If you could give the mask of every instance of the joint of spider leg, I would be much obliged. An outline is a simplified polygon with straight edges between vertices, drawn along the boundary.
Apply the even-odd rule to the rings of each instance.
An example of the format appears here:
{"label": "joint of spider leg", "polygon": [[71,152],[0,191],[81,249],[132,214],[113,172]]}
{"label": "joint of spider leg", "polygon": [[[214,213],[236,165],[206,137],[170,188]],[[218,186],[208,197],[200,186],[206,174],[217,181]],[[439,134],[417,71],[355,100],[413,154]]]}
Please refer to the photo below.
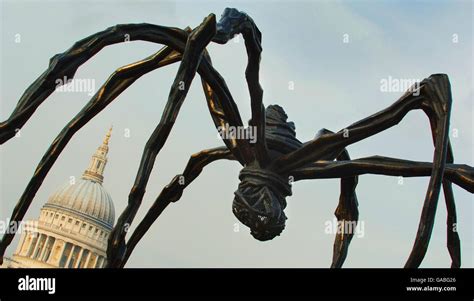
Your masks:
{"label": "joint of spider leg", "polygon": [[[50,58],[49,62],[49,66],[52,67],[54,65],[58,64],[60,59],[62,55],[59,53],[57,54],[56,54]],[[74,44],[73,47],[77,45],[75,44]]]}

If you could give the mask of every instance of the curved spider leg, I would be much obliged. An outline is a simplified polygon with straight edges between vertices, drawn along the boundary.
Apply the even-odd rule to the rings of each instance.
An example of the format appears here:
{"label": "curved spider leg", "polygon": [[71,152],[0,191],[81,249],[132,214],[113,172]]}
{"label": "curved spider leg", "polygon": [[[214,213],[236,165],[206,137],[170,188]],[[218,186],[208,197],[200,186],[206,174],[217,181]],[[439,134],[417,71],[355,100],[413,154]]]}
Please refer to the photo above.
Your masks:
{"label": "curved spider leg", "polygon": [[[135,63],[121,69],[114,73],[90,101],[63,129],[58,135],[41,160],[31,179],[13,211],[11,220],[18,222],[22,220],[33,198],[47,174],[73,135],[85,124],[104,108],[103,103],[108,103],[129,86],[135,80],[130,80],[126,84],[128,76],[132,78],[134,72],[140,73],[140,67],[147,72],[153,70],[152,66],[161,58],[163,63],[158,63],[158,67],[170,64],[181,59],[179,52],[184,52],[185,43],[189,34],[184,30],[148,24],[119,24],[74,44],[80,45],[72,47],[73,51],[57,56],[57,66],[63,66],[67,61],[84,60],[90,57],[90,53],[97,53],[101,48],[95,44],[106,45],[115,41],[116,35],[121,36],[125,34],[133,33],[131,40],[142,40],[165,44],[176,51],[162,49],[162,55],[157,55],[153,60]],[[234,124],[243,124],[237,109],[232,110],[228,108],[237,108],[222,77],[203,56],[199,66],[198,71],[201,76],[208,84],[223,103],[222,108],[229,123]],[[24,103],[27,108],[15,115],[16,117],[4,124],[3,130],[0,126],[0,135],[8,136],[9,127],[15,128],[20,121],[20,128],[30,117],[42,101],[35,101],[39,98],[26,98]],[[240,162],[251,162],[245,155],[250,155],[250,149],[245,149],[243,144],[239,144],[232,150]],[[3,262],[3,255],[6,249],[13,239],[14,234],[5,234],[0,243],[0,263]],[[54,71],[47,71],[49,77],[54,76],[58,73]],[[163,54],[170,51],[168,58]],[[38,87],[28,88],[37,91]],[[43,89],[48,90],[48,85]],[[46,90],[47,95],[51,94]],[[125,75],[125,79],[120,78]],[[79,54],[76,58],[75,54]]]}
{"label": "curved spider leg", "polygon": [[[446,228],[447,230],[447,246],[451,259],[451,268],[459,268],[461,264],[461,252],[460,239],[457,230],[457,218],[454,195],[451,182],[443,177],[442,184],[447,212]],[[436,149],[437,140],[440,139],[438,135],[440,118],[439,113],[437,113],[435,108],[428,106],[423,109],[429,119],[431,128],[433,142]],[[454,157],[449,137],[447,134],[446,139],[446,164],[454,163]],[[447,117],[449,119],[449,112]]]}
{"label": "curved spider leg", "polygon": [[[459,235],[457,231],[457,216],[454,195],[451,181],[443,177],[442,184],[443,190],[447,212],[446,228],[447,232],[447,246],[451,259],[451,268],[459,268],[461,265],[461,245]],[[454,163],[454,157],[449,137],[447,139],[447,145],[446,164],[450,164]],[[432,131],[433,141],[436,146],[436,140],[437,138],[435,134],[437,129],[436,126],[436,119],[430,115],[427,114],[430,119],[430,123]]]}
{"label": "curved spider leg", "polygon": [[306,144],[301,148],[276,160],[272,167],[279,172],[289,171],[318,160],[325,154],[359,141],[385,130],[399,123],[408,112],[415,109],[421,109],[429,116],[431,124],[435,126],[435,148],[433,160],[434,164],[423,207],[416,239],[411,253],[405,265],[408,268],[419,266],[426,253],[434,222],[434,218],[446,162],[448,139],[449,120],[452,101],[449,80],[446,74],[435,74],[421,82],[421,86],[413,91],[408,91],[396,102],[392,106],[356,123],[337,133],[323,135]]}
{"label": "curved spider leg", "polygon": [[182,174],[176,175],[169,184],[165,186],[150,208],[145,216],[134,231],[123,249],[120,250],[120,257],[116,258],[114,262],[108,262],[108,267],[114,267],[118,268],[124,266],[136,246],[167,206],[171,203],[176,202],[180,199],[185,188],[189,186],[201,173],[204,167],[215,161],[224,159],[231,160],[236,160],[233,154],[226,146],[204,150],[194,154],[190,158]]}
{"label": "curved spider leg", "polygon": [[[247,140],[236,137],[232,135],[226,135],[223,131],[230,126],[237,127],[242,127],[243,125],[238,109],[227,87],[223,78],[220,79],[221,84],[217,85],[221,87],[221,93],[217,93],[203,77],[201,77],[201,81],[206,100],[211,117],[219,133],[221,138],[229,149],[231,150],[238,161],[244,166],[248,163],[254,161],[254,155]],[[212,66],[212,62],[206,50],[203,54],[203,59],[205,59],[211,67]]]}
{"label": "curved spider leg", "polygon": [[[458,171],[450,166],[454,161],[450,142],[448,146],[446,170],[443,179],[443,189],[447,211],[447,247],[452,261],[451,268],[459,268],[461,264],[461,256],[459,235],[456,228],[457,221],[457,217],[454,196],[450,179],[450,175],[459,175]],[[335,213],[340,223],[343,219],[341,229],[344,229],[344,220],[347,220],[351,226],[355,227],[353,221],[357,222],[358,214],[357,205],[358,207],[357,198],[354,190],[357,184],[357,176],[345,177],[341,174],[341,194],[339,204]],[[333,262],[331,267],[341,267],[347,255],[348,247],[353,235],[346,235],[343,233],[337,236],[334,245]],[[460,179],[470,181],[469,183],[461,182],[460,186],[473,193],[474,191],[474,170],[468,166],[471,175],[461,176]],[[348,153],[345,149],[337,158],[338,161],[351,161]],[[412,166],[411,169],[420,168],[420,163],[411,161],[399,161],[403,164]],[[431,165],[425,162],[424,167],[425,175],[431,175]],[[329,130],[321,129],[319,136],[325,133],[332,133]],[[385,158],[384,161],[390,161],[394,162],[395,159]],[[325,159],[333,158],[334,154],[329,156]],[[309,172],[315,174],[316,170]],[[373,166],[377,165],[374,161]],[[378,159],[383,157],[374,157]],[[343,214],[346,218],[342,218]]]}
{"label": "curved spider leg", "polygon": [[[457,231],[457,218],[455,202],[451,181],[443,177],[442,184],[443,190],[447,212],[446,228],[447,230],[447,246],[451,259],[451,268],[459,268],[461,265],[461,246],[459,235]],[[435,134],[437,131],[437,125],[438,121],[435,114],[426,112],[430,120],[433,141],[435,145],[438,138]],[[446,164],[450,164],[454,163],[454,157],[449,137],[447,137]]]}
{"label": "curved spider leg", "polygon": [[[347,256],[349,246],[353,236],[353,231],[357,224],[359,215],[358,206],[358,202],[355,190],[358,182],[358,175],[352,176],[341,176],[340,187],[340,191],[341,191],[338,205],[334,213],[338,221],[338,229],[340,232],[336,233],[333,249],[333,257],[331,265],[331,268],[341,268]],[[351,160],[348,151],[344,148],[341,150],[337,150],[333,153],[325,156],[324,160],[331,160],[335,158],[338,161],[346,161]],[[331,131],[326,129],[322,129],[317,133],[316,137],[329,133],[334,133]],[[346,225],[350,230],[346,232]],[[301,178],[295,178],[295,180],[299,180]]]}
{"label": "curved spider leg", "polygon": [[[414,177],[429,176],[432,174],[433,164],[428,162],[421,162],[397,159],[379,156],[370,157],[336,162],[330,161],[320,161],[312,163],[302,168],[297,169],[291,173],[295,181],[307,179],[332,178],[339,178],[355,176],[366,174],[375,174],[393,176]],[[458,234],[455,230],[456,218],[454,199],[451,183],[455,183],[460,187],[474,194],[474,168],[470,166],[466,165],[447,163],[445,169],[443,179],[443,189],[445,196],[448,214],[447,221],[447,234],[448,240],[447,246],[452,260],[451,267],[454,268],[460,267],[461,262],[460,253],[460,242]]]}
{"label": "curved spider leg", "polygon": [[[57,79],[72,79],[78,68],[103,48],[109,45],[127,41],[126,37],[130,37],[130,41],[140,40],[167,45],[179,52],[183,52],[188,33],[182,29],[166,27],[144,23],[142,24],[119,24],[92,35],[77,42],[68,50],[51,58],[48,69],[34,82],[29,86],[20,99],[16,107],[8,119],[0,123],[0,145],[12,138],[15,134],[29,119],[46,98],[58,87]],[[235,103],[231,97],[224,80],[206,59],[202,59],[198,72],[215,91],[222,101],[222,109],[230,125],[243,125]],[[241,143],[232,150],[241,163],[251,162],[250,150]]]}
{"label": "curved spider leg", "polygon": [[262,48],[261,43],[262,35],[252,18],[234,8],[226,8],[223,13],[217,25],[217,32],[212,41],[221,44],[225,44],[237,34],[242,34],[244,39],[248,58],[248,61],[245,73],[251,101],[251,107],[252,117],[248,124],[256,129],[256,137],[255,154],[258,161],[263,168],[268,162],[268,152],[265,134],[265,108],[262,101],[263,95],[263,90],[259,82],[259,72]]}
{"label": "curved spider leg", "polygon": [[[341,268],[347,256],[349,246],[354,234],[355,229],[357,224],[359,215],[358,206],[358,202],[355,190],[358,183],[358,176],[353,176],[351,177],[341,177],[340,188],[341,192],[338,205],[334,214],[338,220],[341,233],[337,233],[335,239],[333,251],[333,260],[330,268]],[[349,153],[345,149],[337,158],[338,161],[343,160],[350,160]],[[348,230],[346,233],[346,226],[348,226]]]}
{"label": "curved spider leg", "polygon": [[199,66],[204,49],[210,42],[216,31],[215,15],[210,14],[201,24],[189,34],[181,62],[174,81],[172,85],[166,105],[160,121],[147,142],[144,149],[133,187],[130,192],[128,199],[128,204],[120,216],[115,226],[110,235],[108,242],[107,256],[113,267],[115,264],[115,260],[120,258],[121,249],[125,243],[126,231],[132,222],[138,210],[143,198],[150,175],[153,168],[156,157],[165,143],[187,94],[190,86]]}
{"label": "curved spider leg", "polygon": [[70,48],[63,53],[57,54],[50,59],[48,68],[27,88],[21,97],[12,113],[7,120],[0,123],[0,145],[15,136],[16,131],[22,128],[23,126],[47,97],[53,93],[57,87],[64,84],[73,78],[78,68],[105,47],[110,45],[128,41],[127,36],[131,41],[138,40],[161,43],[167,45],[171,45],[173,49],[176,48],[182,44],[183,34],[182,30],[177,28],[171,28],[143,23],[145,24],[120,24],[106,29],[83,39],[77,42]]}
{"label": "curved spider leg", "polygon": [[[424,81],[429,88],[425,89],[426,98],[422,103],[422,109],[429,118],[430,122],[435,149],[433,160],[433,170],[431,176],[420,219],[418,230],[412,250],[405,264],[405,268],[417,268],[421,263],[426,253],[434,224],[438,200],[441,187],[443,180],[444,171],[448,154],[449,138],[449,125],[452,101],[450,84],[447,76],[438,76]],[[446,204],[455,202],[452,194],[451,198],[446,200]],[[460,256],[460,245],[453,244],[452,247],[458,248]],[[448,235],[453,231],[448,228]],[[450,256],[457,255],[450,252]],[[460,262],[459,258],[452,258]],[[459,238],[455,232],[457,238],[459,243]],[[449,186],[449,182],[445,183]],[[452,264],[456,264],[453,260]]]}
{"label": "curved spider leg", "polygon": [[[433,168],[433,163],[405,160],[380,156],[373,156],[369,157],[337,162],[326,160],[322,160],[309,164],[304,167],[296,169],[291,173],[295,181],[309,179],[322,179],[346,177],[368,174],[409,177],[425,177],[431,175]],[[451,182],[471,193],[474,193],[474,168],[468,165],[447,163],[446,166],[443,179]]]}
{"label": "curved spider leg", "polygon": [[[454,195],[452,187],[452,183],[449,179],[443,178],[443,189],[447,211],[447,247],[452,261],[451,268],[461,268],[461,246],[459,235],[457,231],[457,217],[455,204]],[[454,158],[451,146],[449,142],[446,162],[449,164],[454,162]],[[474,189],[470,192],[474,193]],[[471,186],[474,188],[474,185]]]}
{"label": "curved spider leg", "polygon": [[[56,138],[48,149],[38,165],[24,192],[18,201],[12,213],[11,220],[18,222],[22,220],[32,201],[34,196],[38,190],[47,174],[60,154],[74,134],[76,132],[103,109],[136,80],[143,75],[153,70],[173,63],[180,60],[180,55],[175,52],[169,47],[163,47],[160,51],[140,61],[121,67],[114,72],[91,99],[85,107],[67,124]],[[3,260],[3,256],[6,249],[13,239],[14,233],[6,233],[0,242],[0,264]]]}

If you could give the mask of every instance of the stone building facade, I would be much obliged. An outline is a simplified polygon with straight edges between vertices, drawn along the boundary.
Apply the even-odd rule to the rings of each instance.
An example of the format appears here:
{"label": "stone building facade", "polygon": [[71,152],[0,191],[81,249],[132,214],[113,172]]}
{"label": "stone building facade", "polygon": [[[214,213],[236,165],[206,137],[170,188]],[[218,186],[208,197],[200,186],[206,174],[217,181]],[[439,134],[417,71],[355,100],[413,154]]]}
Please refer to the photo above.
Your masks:
{"label": "stone building facade", "polygon": [[42,208],[38,220],[29,222],[28,227],[24,227],[16,250],[11,258],[5,258],[4,267],[15,268],[31,267],[38,268],[103,268],[106,263],[106,256],[107,240],[113,227],[115,216],[113,201],[110,195],[103,186],[103,174],[107,161],[108,146],[111,133],[110,129],[101,145],[92,157],[89,165],[79,180],[73,178],[51,195],[46,203]]}

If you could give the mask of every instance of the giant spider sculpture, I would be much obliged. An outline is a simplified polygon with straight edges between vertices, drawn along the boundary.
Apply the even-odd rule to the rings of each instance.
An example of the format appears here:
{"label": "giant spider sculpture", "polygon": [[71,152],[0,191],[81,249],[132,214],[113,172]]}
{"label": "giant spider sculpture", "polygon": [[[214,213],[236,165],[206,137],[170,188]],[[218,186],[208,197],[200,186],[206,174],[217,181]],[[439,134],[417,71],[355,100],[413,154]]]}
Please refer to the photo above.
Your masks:
{"label": "giant spider sculpture", "polygon": [[[280,106],[269,106],[265,109],[262,101],[263,91],[259,83],[259,67],[261,55],[261,33],[251,18],[238,10],[226,8],[218,24],[212,13],[195,29],[180,29],[148,24],[130,24],[116,25],[77,42],[67,51],[52,58],[48,68],[24,93],[10,117],[0,124],[0,144],[8,141],[27,121],[38,107],[56,89],[56,79],[65,77],[72,79],[78,67],[106,46],[125,41],[124,35],[133,40],[141,40],[167,45],[156,53],[142,60],[120,68],[114,72],[87,104],[63,129],[46,152],[14,209],[11,220],[17,222],[22,220],[43,180],[62,151],[75,133],[101,111],[136,80],[150,71],[181,61],[161,119],[145,146],[135,181],[128,198],[128,204],[117,221],[108,241],[108,267],[123,267],[138,242],[168,205],[179,200],[185,188],[198,176],[206,165],[219,159],[237,160],[243,167],[239,176],[240,181],[232,206],[233,213],[241,222],[250,228],[252,236],[259,240],[269,240],[280,234],[285,226],[286,197],[291,195],[291,182],[305,179],[341,178],[341,193],[335,215],[341,224],[358,222],[358,205],[355,190],[360,174],[377,174],[410,177],[431,176],[415,241],[405,267],[414,268],[420,265],[426,252],[433,227],[440,190],[442,185],[447,208],[447,244],[453,267],[461,267],[459,236],[455,229],[456,215],[452,183],[474,193],[474,169],[466,165],[454,164],[448,133],[452,99],[448,77],[443,74],[434,74],[407,92],[391,106],[335,133],[323,128],[313,140],[303,143],[296,138],[294,126]],[[251,119],[248,125],[256,129],[256,143],[230,135],[222,136],[225,146],[205,150],[192,155],[183,173],[177,176],[164,188],[130,238],[125,242],[126,231],[131,224],[140,206],[157,155],[163,146],[173,126],[196,72],[200,74],[202,85],[212,119],[217,128],[244,127],[238,109],[224,80],[213,67],[205,47],[211,42],[225,44],[237,34],[243,34],[248,57],[246,76],[251,102]],[[411,161],[377,156],[351,160],[345,147],[385,130],[399,123],[408,112],[416,109],[422,109],[429,118],[435,149],[432,163]],[[341,267],[346,257],[353,232],[343,232],[336,235],[331,267]],[[0,245],[0,260],[13,238],[13,232],[4,235]]]}

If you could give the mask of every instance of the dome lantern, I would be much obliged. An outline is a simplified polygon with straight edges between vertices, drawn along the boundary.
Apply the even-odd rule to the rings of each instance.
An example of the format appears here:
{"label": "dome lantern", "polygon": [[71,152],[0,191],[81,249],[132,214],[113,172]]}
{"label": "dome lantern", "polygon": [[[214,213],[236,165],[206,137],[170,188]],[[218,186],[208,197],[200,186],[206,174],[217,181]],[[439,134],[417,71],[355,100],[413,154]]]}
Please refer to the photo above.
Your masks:
{"label": "dome lantern", "polygon": [[83,172],[82,178],[85,179],[97,182],[102,184],[103,180],[103,174],[105,167],[107,163],[107,156],[109,148],[108,145],[111,136],[112,128],[111,126],[104,139],[103,144],[99,146],[97,150],[92,157],[89,165],[87,169]]}

